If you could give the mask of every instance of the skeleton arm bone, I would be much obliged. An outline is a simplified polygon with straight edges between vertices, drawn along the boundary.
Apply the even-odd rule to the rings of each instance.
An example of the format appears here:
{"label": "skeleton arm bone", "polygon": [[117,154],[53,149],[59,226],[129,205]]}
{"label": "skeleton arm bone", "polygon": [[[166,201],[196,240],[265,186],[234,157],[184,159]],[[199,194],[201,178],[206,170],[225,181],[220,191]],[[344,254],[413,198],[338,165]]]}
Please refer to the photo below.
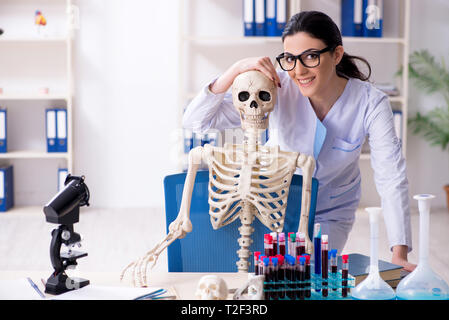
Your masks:
{"label": "skeleton arm bone", "polygon": [[203,148],[199,146],[193,149],[189,153],[189,164],[182,195],[182,200],[178,216],[169,226],[169,232],[173,232],[181,227],[182,232],[179,238],[184,238],[186,234],[192,231],[192,227],[190,219],[190,210],[193,190],[196,176],[201,160],[204,156]]}
{"label": "skeleton arm bone", "polygon": [[[152,269],[156,263],[159,256],[167,247],[177,239],[181,239],[188,233],[192,231],[192,225],[190,219],[190,208],[195,179],[198,168],[204,155],[203,148],[201,147],[196,147],[189,152],[189,165],[182,196],[182,200],[178,216],[169,226],[169,232],[164,239],[157,244],[154,248],[145,254],[145,256],[129,264],[121,273],[121,280],[129,268],[133,267],[133,283],[135,286],[136,272],[140,287],[141,286],[145,286],[147,282],[146,276],[147,272],[147,267],[150,263],[150,268]],[[144,268],[143,273],[141,271],[142,267]]]}
{"label": "skeleton arm bone", "polygon": [[309,216],[311,201],[311,194],[312,176],[315,169],[315,160],[312,156],[308,156],[304,154],[299,154],[297,160],[297,167],[301,168],[303,175],[303,188],[301,203],[301,211],[300,222],[299,226],[298,231],[305,234],[306,242],[306,249],[307,253],[312,254],[313,246],[310,240],[310,237],[308,233],[308,226]]}

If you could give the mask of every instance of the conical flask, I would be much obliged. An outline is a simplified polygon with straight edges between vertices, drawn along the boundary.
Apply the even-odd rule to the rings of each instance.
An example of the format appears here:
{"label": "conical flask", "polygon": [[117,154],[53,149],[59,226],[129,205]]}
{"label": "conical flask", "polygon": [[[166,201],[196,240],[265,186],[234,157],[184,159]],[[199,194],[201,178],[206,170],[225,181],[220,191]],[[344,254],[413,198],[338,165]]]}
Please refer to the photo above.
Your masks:
{"label": "conical flask", "polygon": [[357,285],[351,292],[351,294],[354,299],[367,300],[390,300],[395,299],[396,296],[394,290],[380,277],[378,263],[378,250],[379,228],[378,224],[379,222],[379,217],[382,209],[377,207],[372,207],[364,209],[369,213],[370,229],[370,262],[369,273],[366,279]]}
{"label": "conical flask", "polygon": [[414,195],[414,199],[418,200],[418,205],[420,217],[419,220],[419,261],[417,266],[414,271],[401,280],[396,290],[398,299],[415,300],[445,300],[449,299],[449,287],[446,282],[435,273],[430,266],[428,261],[429,245],[429,228],[430,201],[436,196],[428,194]]}

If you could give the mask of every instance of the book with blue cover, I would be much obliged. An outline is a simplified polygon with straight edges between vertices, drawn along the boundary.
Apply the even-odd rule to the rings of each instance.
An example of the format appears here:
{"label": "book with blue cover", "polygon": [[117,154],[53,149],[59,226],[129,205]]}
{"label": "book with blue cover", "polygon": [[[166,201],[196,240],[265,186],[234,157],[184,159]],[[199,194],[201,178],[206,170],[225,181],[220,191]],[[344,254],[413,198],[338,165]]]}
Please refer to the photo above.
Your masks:
{"label": "book with blue cover", "polygon": [[13,181],[14,183],[13,170],[13,165],[7,166],[0,166],[0,212],[5,212],[14,206],[14,188]]}
{"label": "book with blue cover", "polygon": [[383,23],[383,0],[363,0],[363,37],[382,37]]}
{"label": "book with blue cover", "polygon": [[348,36],[359,37],[363,36],[363,28],[362,24],[363,20],[363,0],[342,0],[341,5],[341,30],[342,36]]}
{"label": "book with blue cover", "polygon": [[[349,269],[349,274],[355,278],[355,285],[357,285],[361,282],[368,276],[369,272],[370,261],[370,257],[362,254],[354,253],[348,255]],[[396,280],[401,278],[401,271],[403,267],[380,259],[378,260],[379,268],[379,273],[382,279],[388,283],[389,281]],[[340,255],[337,262],[339,270],[342,266],[342,259]]]}

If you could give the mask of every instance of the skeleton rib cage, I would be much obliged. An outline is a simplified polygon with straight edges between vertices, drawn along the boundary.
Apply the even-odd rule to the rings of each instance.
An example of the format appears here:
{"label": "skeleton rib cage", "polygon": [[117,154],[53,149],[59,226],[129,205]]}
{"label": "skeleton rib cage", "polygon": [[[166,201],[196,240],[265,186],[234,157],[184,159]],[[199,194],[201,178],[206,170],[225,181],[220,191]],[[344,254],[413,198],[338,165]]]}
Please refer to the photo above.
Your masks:
{"label": "skeleton rib cage", "polygon": [[[210,208],[209,212],[213,228],[217,229],[227,225],[239,218],[245,203],[251,203],[254,215],[268,228],[273,231],[281,232],[283,228],[289,190],[292,177],[296,167],[296,153],[279,151],[279,147],[260,147],[259,151],[252,153],[252,159],[248,158],[244,145],[226,145],[222,148],[206,147],[209,170],[209,197],[208,201]],[[242,185],[242,181],[250,181],[250,185],[246,187]],[[246,174],[247,178],[241,177]]]}

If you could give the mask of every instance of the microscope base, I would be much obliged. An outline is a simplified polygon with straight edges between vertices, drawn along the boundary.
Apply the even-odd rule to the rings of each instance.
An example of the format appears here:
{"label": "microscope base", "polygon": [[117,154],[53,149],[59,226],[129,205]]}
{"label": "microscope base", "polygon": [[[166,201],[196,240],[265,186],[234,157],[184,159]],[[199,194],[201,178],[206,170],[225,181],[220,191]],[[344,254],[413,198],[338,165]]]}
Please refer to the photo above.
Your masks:
{"label": "microscope base", "polygon": [[78,289],[88,285],[90,283],[89,280],[84,279],[80,278],[69,278],[64,272],[56,275],[52,274],[48,279],[46,283],[45,289],[45,293],[56,295],[64,293],[69,291]]}

